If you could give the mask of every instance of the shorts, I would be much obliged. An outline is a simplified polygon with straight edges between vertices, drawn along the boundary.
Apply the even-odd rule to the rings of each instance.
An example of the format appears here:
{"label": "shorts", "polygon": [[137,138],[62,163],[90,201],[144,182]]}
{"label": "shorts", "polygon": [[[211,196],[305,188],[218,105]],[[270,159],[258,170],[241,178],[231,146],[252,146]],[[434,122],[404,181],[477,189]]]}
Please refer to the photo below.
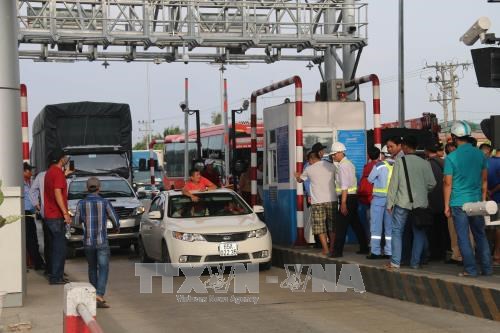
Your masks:
{"label": "shorts", "polygon": [[316,235],[328,232],[334,232],[334,219],[335,213],[337,209],[337,202],[328,202],[326,203],[312,204],[311,209],[312,231],[314,235]]}

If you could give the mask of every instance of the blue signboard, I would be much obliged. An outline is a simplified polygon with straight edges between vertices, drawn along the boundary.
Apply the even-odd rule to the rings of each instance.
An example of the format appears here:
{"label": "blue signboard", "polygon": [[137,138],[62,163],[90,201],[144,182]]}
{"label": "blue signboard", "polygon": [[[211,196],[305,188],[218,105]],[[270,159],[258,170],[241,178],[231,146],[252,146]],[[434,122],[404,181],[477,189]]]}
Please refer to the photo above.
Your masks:
{"label": "blue signboard", "polygon": [[277,163],[278,183],[289,183],[290,179],[290,173],[289,175],[290,170],[289,161],[289,148],[288,125],[283,127],[276,128],[277,153]]}
{"label": "blue signboard", "polygon": [[363,168],[367,161],[366,132],[365,130],[339,130],[337,136],[337,141],[342,142],[346,147],[346,155],[348,159],[352,161],[356,168],[356,176],[359,182],[362,174]]}

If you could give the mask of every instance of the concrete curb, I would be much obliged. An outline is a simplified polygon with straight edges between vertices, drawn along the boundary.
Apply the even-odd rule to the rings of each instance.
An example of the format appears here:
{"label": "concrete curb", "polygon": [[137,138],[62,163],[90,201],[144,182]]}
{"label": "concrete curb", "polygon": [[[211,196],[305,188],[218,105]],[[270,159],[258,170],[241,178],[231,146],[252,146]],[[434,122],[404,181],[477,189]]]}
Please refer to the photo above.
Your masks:
{"label": "concrete curb", "polygon": [[[481,287],[449,281],[439,278],[402,272],[390,272],[380,268],[359,264],[366,291],[376,294],[418,304],[426,305],[462,313],[496,321],[500,321],[500,289]],[[349,262],[340,260],[320,257],[302,252],[298,249],[273,246],[273,266],[283,268],[284,264],[334,264],[341,265]]]}

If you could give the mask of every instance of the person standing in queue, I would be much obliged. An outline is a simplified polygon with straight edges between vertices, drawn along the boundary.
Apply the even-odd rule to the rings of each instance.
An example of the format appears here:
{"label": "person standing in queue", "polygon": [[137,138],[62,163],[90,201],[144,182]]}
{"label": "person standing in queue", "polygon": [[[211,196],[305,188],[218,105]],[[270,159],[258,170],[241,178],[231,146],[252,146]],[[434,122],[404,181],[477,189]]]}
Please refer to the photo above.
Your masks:
{"label": "person standing in queue", "polygon": [[359,243],[360,249],[356,254],[368,254],[369,250],[366,234],[359,220],[358,212],[357,185],[357,181],[354,164],[345,156],[346,147],[340,142],[336,142],[332,144],[330,155],[337,166],[337,171],[335,175],[336,192],[340,202],[339,206],[340,208],[337,214],[335,242],[334,245],[334,251],[330,256],[334,258],[343,257],[343,252],[347,230],[349,225],[353,228]]}
{"label": "person standing in queue", "polygon": [[412,268],[416,269],[420,268],[422,255],[427,239],[424,229],[419,228],[413,223],[407,223],[410,212],[416,208],[428,208],[428,193],[435,187],[436,183],[430,163],[415,154],[417,146],[417,138],[410,136],[404,139],[403,143],[404,155],[396,159],[387,194],[387,210],[392,216],[391,251],[391,262],[385,265],[386,270],[397,271],[401,266],[404,241],[403,235],[407,224],[413,232],[414,236],[413,242],[408,244],[411,248],[411,259],[410,264]]}
{"label": "person standing in queue", "polygon": [[31,182],[32,175],[32,171],[33,167],[28,163],[24,161],[23,166],[24,188],[24,209],[25,213],[26,241],[26,249],[28,253],[31,260],[32,265],[35,270],[39,270],[44,269],[44,262],[40,254],[39,250],[39,246],[35,221],[34,215],[35,213],[35,206],[29,194],[31,189],[32,181]]}
{"label": "person standing in queue", "polygon": [[[333,242],[335,237],[334,226],[334,214],[336,210],[337,200],[337,196],[335,192],[335,167],[330,163],[321,159],[318,152],[310,151],[307,156],[308,162],[308,166],[304,169],[303,173],[295,173],[296,181],[301,183],[308,179],[310,183],[311,206],[312,226],[313,234],[319,238],[322,248],[322,254],[325,256],[331,252]],[[330,239],[330,249],[327,242],[327,231]]]}
{"label": "person standing in queue", "polygon": [[[444,169],[444,212],[447,217],[452,216],[458,239],[458,245],[463,258],[464,270],[458,276],[467,277],[473,277],[479,274],[486,275],[492,275],[492,266],[490,250],[485,231],[485,222],[483,216],[469,216],[462,208],[465,203],[482,201],[486,201],[487,191],[487,180],[488,172],[486,155],[471,143],[471,126],[462,120],[453,124],[451,128],[452,138],[457,145],[457,149],[446,158]],[[476,253],[474,254],[469,237],[469,230],[471,230],[476,244]],[[480,263],[481,271],[477,272],[476,257]]]}
{"label": "person standing in queue", "polygon": [[43,255],[45,262],[45,269],[44,274],[48,277],[50,276],[51,266],[51,260],[52,244],[50,232],[45,222],[44,211],[44,184],[46,171],[42,171],[37,174],[34,180],[31,185],[29,193],[30,198],[35,207],[38,217],[42,221],[43,239]]}
{"label": "person standing in queue", "polygon": [[[391,247],[392,229],[392,217],[386,209],[387,197],[388,190],[394,166],[394,161],[389,156],[382,161],[378,162],[368,176],[368,181],[374,185],[373,190],[373,197],[370,208],[371,224],[371,238],[370,242],[371,246],[371,253],[367,257],[367,259],[382,259],[389,258],[392,253]],[[381,243],[383,234],[385,238],[385,245],[382,253]]]}
{"label": "person standing in queue", "polygon": [[44,183],[44,211],[45,221],[51,237],[52,243],[51,267],[49,279],[49,284],[63,284],[69,282],[64,276],[64,271],[66,252],[65,225],[71,223],[71,217],[68,209],[67,194],[67,184],[65,175],[63,168],[69,161],[69,157],[60,149],[56,149],[50,155],[51,164],[45,176]]}

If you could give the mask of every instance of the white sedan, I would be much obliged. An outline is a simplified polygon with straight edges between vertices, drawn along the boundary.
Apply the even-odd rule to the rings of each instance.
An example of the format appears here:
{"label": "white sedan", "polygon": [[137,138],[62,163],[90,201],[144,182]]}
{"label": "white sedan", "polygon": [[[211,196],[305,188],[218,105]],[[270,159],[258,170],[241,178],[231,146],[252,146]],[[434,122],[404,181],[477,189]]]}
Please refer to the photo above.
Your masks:
{"label": "white sedan", "polygon": [[259,218],[256,213],[264,212],[262,206],[255,206],[253,211],[234,191],[226,189],[219,189],[212,191],[195,193],[199,199],[196,203],[178,191],[162,192],[153,200],[148,214],[144,214],[141,222],[139,240],[139,250],[141,261],[146,262],[153,260],[169,263],[197,266],[238,263],[252,263],[261,264],[261,268],[269,268],[271,264],[272,244],[271,235],[265,224]]}

